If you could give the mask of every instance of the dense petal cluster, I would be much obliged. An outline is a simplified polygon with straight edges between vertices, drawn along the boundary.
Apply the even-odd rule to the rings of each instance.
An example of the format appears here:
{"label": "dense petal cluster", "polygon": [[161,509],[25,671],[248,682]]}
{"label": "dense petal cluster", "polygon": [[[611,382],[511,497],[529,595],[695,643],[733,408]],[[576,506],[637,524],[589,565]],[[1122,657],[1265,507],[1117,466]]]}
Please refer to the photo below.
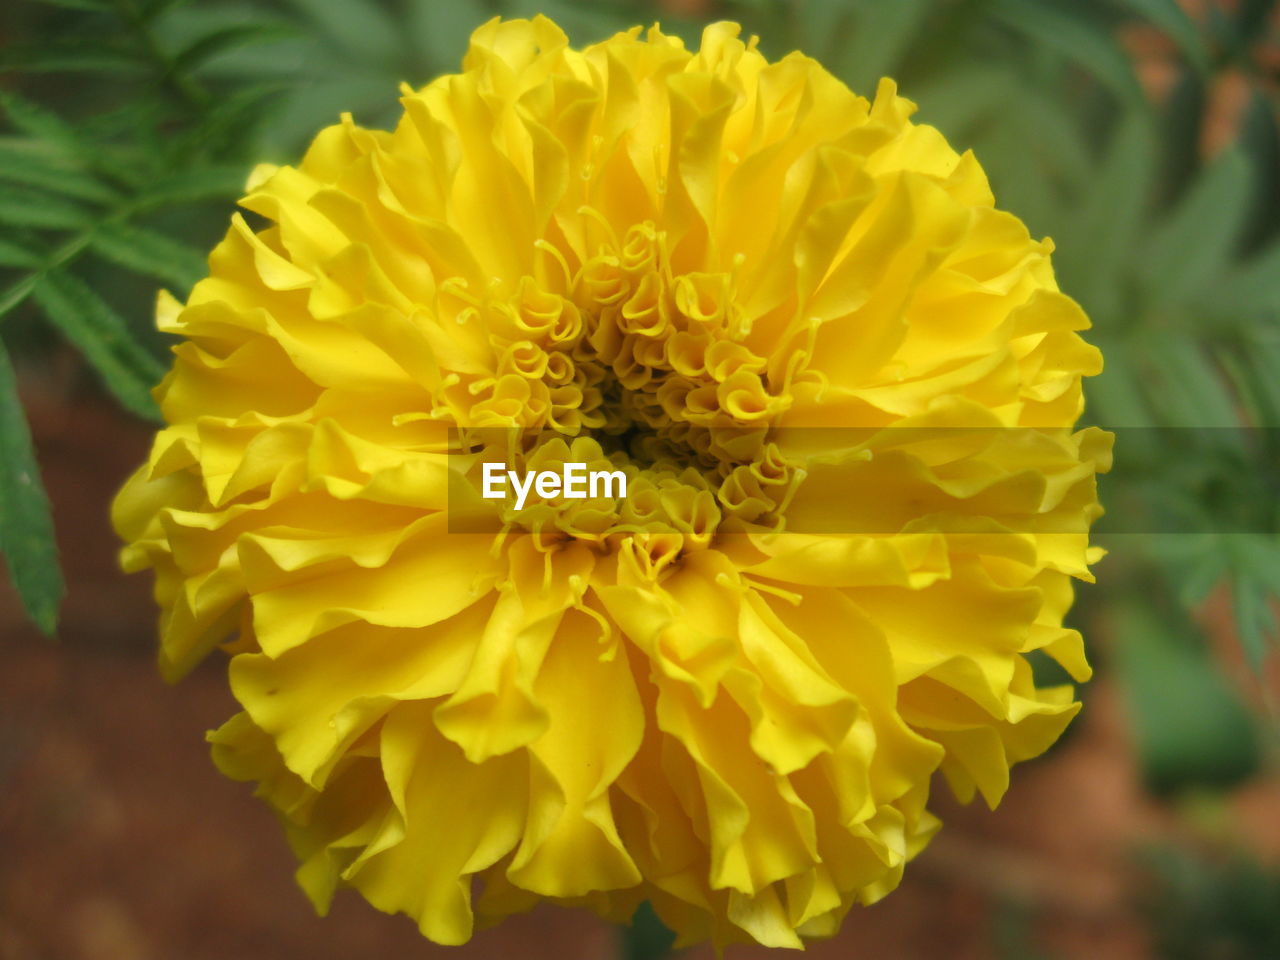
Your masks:
{"label": "dense petal cluster", "polygon": [[[1088,580],[1096,473],[1109,465],[1107,435],[1072,429],[1100,355],[1077,335],[1088,320],[1054,284],[1049,241],[1034,241],[1018,218],[997,209],[977,160],[955,152],[885,80],[869,103],[800,53],[770,63],[728,23],[708,27],[696,54],[653,27],[575,51],[552,21],[488,22],[474,34],[460,73],[403,93],[404,116],[393,132],[362,129],[348,117],[320,133],[299,166],[258,169],[241,204],[267,224],[256,230],[238,214],[185,305],[162,296],[159,326],[182,339],[159,395],[167,425],[115,504],[127,567],[155,569],[165,675],[176,679],[221,644],[242,711],[211,736],[216,760],[229,775],[253,781],[286,823],[304,889],[322,910],[338,885],[352,885],[381,910],[406,912],[438,943],[463,943],[475,926],[551,898],[624,920],[646,898],[681,938],[791,946],[833,932],[852,905],[883,897],[939,825],[926,806],[936,770],[962,798],[1000,799],[1012,764],[1044,752],[1078,709],[1070,686],[1037,687],[1029,659],[1053,658],[1077,681],[1089,676],[1079,634],[1063,626],[1075,578]],[[580,463],[625,473],[628,491],[584,499],[491,500],[480,495],[483,462],[530,470]]]}

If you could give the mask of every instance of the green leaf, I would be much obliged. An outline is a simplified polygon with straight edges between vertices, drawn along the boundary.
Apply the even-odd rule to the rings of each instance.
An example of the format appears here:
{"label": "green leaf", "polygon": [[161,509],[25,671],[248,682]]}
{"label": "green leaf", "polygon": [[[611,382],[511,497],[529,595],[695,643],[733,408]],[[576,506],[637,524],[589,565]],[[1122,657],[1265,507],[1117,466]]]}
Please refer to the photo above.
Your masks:
{"label": "green leaf", "polygon": [[52,146],[65,155],[74,157],[88,155],[93,150],[81,137],[74,128],[55,114],[15,93],[0,91],[0,105],[15,128],[38,141]]}
{"label": "green leaf", "polygon": [[204,36],[187,47],[174,58],[173,67],[174,71],[191,72],[222,54],[256,44],[267,44],[296,37],[299,31],[287,23],[266,23],[256,22],[237,25],[218,30]]}
{"label": "green leaf", "polygon": [[1060,205],[1043,158],[1028,151],[1027,140],[1022,127],[1010,123],[994,122],[981,130],[974,143],[975,154],[987,158],[984,162],[994,194],[1000,207],[1015,211],[1033,235],[1043,235],[1051,230]]}
{"label": "green leaf", "polygon": [[224,98],[205,114],[200,123],[192,128],[175,144],[171,155],[178,158],[189,156],[194,152],[215,153],[222,149],[244,141],[248,131],[254,130],[269,112],[281,106],[278,96],[289,89],[288,85],[274,82],[242,88]]}
{"label": "green leaf", "polygon": [[635,911],[629,925],[620,929],[622,954],[623,960],[658,960],[669,956],[675,940],[675,934],[666,928],[648,901],[644,901]]}
{"label": "green leaf", "polygon": [[[844,41],[850,37],[849,19],[854,7],[861,5],[843,0],[806,0],[794,5],[796,17],[801,29],[798,47],[824,64],[854,89],[858,89],[840,67],[840,59],[847,45]],[[866,19],[860,18],[858,29],[867,28]]]}
{"label": "green leaf", "polygon": [[185,292],[202,276],[208,272],[204,256],[188,245],[157,231],[138,226],[116,222],[109,222],[101,225],[92,235],[90,245],[93,251],[106,259],[137,272],[177,286]]}
{"label": "green leaf", "polygon": [[228,164],[180,170],[158,179],[145,187],[137,202],[140,207],[147,208],[212,201],[234,201],[242,195],[249,171],[245,166]]}
{"label": "green leaf", "polygon": [[1254,170],[1249,158],[1236,148],[1227,150],[1195,180],[1176,206],[1150,236],[1143,260],[1143,277],[1147,297],[1154,306],[1183,305],[1196,293],[1213,293],[1233,254],[1248,212],[1254,179]]}
{"label": "green leaf", "polygon": [[1059,98],[1047,95],[1033,87],[1029,86],[1008,99],[1008,106],[1021,131],[1038,155],[1045,173],[1079,191],[1092,187],[1093,162],[1088,150],[1086,132],[1072,113],[1065,109]]}
{"label": "green leaf", "polygon": [[1151,181],[1156,169],[1157,157],[1154,119],[1145,104],[1128,109],[1118,121],[1090,188],[1085,192],[1071,226],[1071,243],[1063,244],[1057,256],[1064,266],[1065,288],[1079,298],[1086,309],[1108,320],[1119,319],[1119,278],[1133,261],[1134,251],[1141,248],[1138,240],[1152,200]]}
{"label": "green leaf", "polygon": [[1250,577],[1238,575],[1232,585],[1233,606],[1237,632],[1248,663],[1256,671],[1260,671],[1267,652],[1268,639],[1275,631],[1275,620],[1271,610],[1267,591],[1263,589]]}
{"label": "green leaf", "polygon": [[[604,40],[615,32],[628,28],[635,22],[643,22],[623,15],[619,8],[606,3],[584,3],[579,0],[504,0],[498,7],[505,16],[531,17],[542,12],[561,26],[576,47]],[[686,33],[682,28],[695,26],[690,20],[683,23],[674,17],[669,20],[672,34]],[[696,48],[700,25],[693,33],[691,45]],[[781,30],[765,30],[765,37],[776,36]],[[465,46],[458,50],[459,57],[465,50]],[[771,0],[762,0],[761,6],[768,4]],[[778,8],[785,5],[773,4]]]}
{"label": "green leaf", "polygon": [[118,201],[118,194],[92,177],[54,162],[47,156],[41,156],[41,151],[20,146],[12,143],[0,142],[0,179],[40,188],[56,194],[98,203],[112,203]]}
{"label": "green leaf", "polygon": [[[1085,146],[1085,129],[1061,102],[1031,85],[1011,87],[1010,71],[986,66],[959,68],[908,93],[922,101],[922,120],[937,126],[958,148],[973,147],[991,176],[1000,207],[1016,210],[1024,220],[1033,220],[1031,213],[1018,203],[1029,202],[1040,211],[1044,222],[1029,222],[1032,230],[1059,229],[1062,204],[1055,194],[1063,188],[1079,192],[1091,188],[1094,164]],[[1015,195],[1009,195],[1010,183]]]}
{"label": "green leaf", "polygon": [[1249,220],[1243,236],[1243,249],[1253,250],[1276,238],[1280,220],[1280,114],[1275,96],[1258,84],[1241,119],[1238,141],[1241,147],[1253,160],[1259,176],[1254,192]]}
{"label": "green leaf", "polygon": [[1095,335],[1092,339],[1099,344],[1105,358],[1103,374],[1087,379],[1084,389],[1090,421],[1108,427],[1149,427],[1153,425],[1153,418],[1141,386],[1142,380],[1136,367],[1132,345],[1127,342]]}
{"label": "green leaf", "polygon": [[833,69],[855,90],[869,96],[873,93],[880,78],[891,73],[921,28],[927,16],[935,5],[927,0],[896,0],[892,3],[862,4],[857,10],[856,29],[850,34],[843,34]]}
{"label": "green leaf", "polygon": [[48,42],[28,45],[13,45],[0,49],[0,69],[13,69],[31,73],[105,73],[135,75],[146,73],[149,67],[134,54],[85,44]]}
{"label": "green leaf", "polygon": [[1261,400],[1266,416],[1261,419],[1260,425],[1268,427],[1280,427],[1280,378],[1276,375],[1280,368],[1280,341],[1257,338],[1247,348],[1254,388]]}
{"label": "green leaf", "polygon": [[[422,54],[429,75],[458,70],[471,31],[491,18],[493,11],[483,0],[455,0],[449,3],[440,3],[435,0],[409,0],[406,11],[406,30],[412,49]],[[430,77],[425,76],[417,79],[425,80]]]}
{"label": "green leaf", "polygon": [[975,36],[989,27],[994,0],[956,0],[948,3],[935,3],[926,27],[905,54],[899,67],[905,76],[927,77],[932,81],[941,80],[974,59],[971,53]]}
{"label": "green leaf", "polygon": [[17,269],[31,269],[38,268],[41,262],[41,256],[27,246],[16,242],[9,238],[0,236],[0,266]]}
{"label": "green leaf", "polygon": [[110,10],[110,6],[107,0],[34,0],[44,5],[86,12],[105,12]]}
{"label": "green leaf", "polygon": [[[1154,383],[1149,376],[1144,381],[1149,393],[1157,402],[1166,419],[1165,425],[1173,427],[1236,427],[1241,425],[1234,400],[1229,393],[1223,376],[1214,366],[1196,340],[1184,334],[1172,335],[1164,331],[1153,331],[1136,344],[1145,363],[1156,376]],[[1208,434],[1231,444],[1243,454],[1236,431],[1221,431]]]}
{"label": "green leaf", "polygon": [[20,188],[0,183],[0,224],[41,229],[72,229],[89,227],[94,220],[93,214],[77,204],[55,196],[28,188]]}
{"label": "green leaf", "polygon": [[344,0],[340,4],[327,0],[287,0],[288,5],[306,15],[336,45],[369,63],[387,64],[400,58],[403,50],[400,31],[383,6],[370,0]]}
{"label": "green leaf", "polygon": [[0,294],[0,319],[21,304],[33,290],[39,276],[39,272],[33,272],[22,277]]}
{"label": "green leaf", "polygon": [[1208,113],[1208,79],[1192,70],[1182,70],[1178,75],[1161,108],[1162,132],[1162,167],[1158,180],[1160,189],[1159,204],[1166,209],[1174,206],[1202,170],[1201,145],[1204,138],[1205,119]]}
{"label": "green leaf", "polygon": [[149,23],[167,12],[171,9],[187,2],[187,0],[149,0],[142,8],[140,15],[141,23]]}
{"label": "green leaf", "polygon": [[1246,260],[1228,274],[1217,287],[1216,295],[1220,302],[1225,302],[1231,309],[1244,313],[1256,313],[1269,312],[1272,324],[1280,319],[1280,240],[1263,251]]}
{"label": "green leaf", "polygon": [[384,78],[365,75],[356,75],[330,79],[319,79],[301,85],[289,94],[270,125],[262,131],[272,150],[286,154],[298,151],[322,127],[338,122],[341,111],[351,111],[361,122],[372,122],[367,111],[396,107],[396,95],[388,86]]}
{"label": "green leaf", "polygon": [[1258,768],[1259,756],[1256,732],[1246,708],[1196,638],[1189,636],[1186,625],[1171,616],[1159,617],[1160,605],[1138,596],[1114,608],[1115,628],[1125,642],[1115,646],[1116,670],[1131,710],[1140,760],[1148,783],[1156,790],[1165,791],[1199,785],[1224,786],[1238,782]]}
{"label": "green leaf", "polygon": [[280,15],[278,11],[258,6],[242,6],[236,3],[187,5],[175,11],[155,28],[165,49],[183,50],[204,42],[206,38],[221,35],[234,39],[237,33],[251,27],[271,34],[260,44],[245,36],[246,43],[230,42],[202,61],[199,72],[210,78],[232,78],[240,82],[258,82],[275,79],[297,82],[307,72],[308,64],[327,65],[334,60],[332,45],[325,42],[306,18]]}
{"label": "green leaf", "polygon": [[1237,570],[1246,571],[1259,585],[1262,589],[1280,597],[1280,541],[1275,536],[1259,534],[1245,534],[1232,538],[1232,549],[1233,559]]}
{"label": "green leaf", "polygon": [[55,327],[70,341],[76,345],[101,377],[105,385],[128,410],[145,419],[160,420],[159,413],[149,391],[163,377],[163,366],[131,337],[124,320],[89,287],[67,272],[45,274],[35,285],[33,296]]}
{"label": "green leaf", "polygon": [[[50,111],[17,95],[0,91],[0,105],[15,128],[26,134],[43,147],[85,169],[95,169],[125,184],[131,184],[137,177],[139,172],[120,162],[113,154]],[[146,108],[141,102],[125,108],[131,120],[127,131],[135,134],[145,126],[141,116]]]}
{"label": "green leaf", "polygon": [[[968,67],[959,67],[943,76],[925,82],[912,92],[913,99],[918,98],[922,105],[920,119],[937,127],[958,149],[975,147],[973,140],[994,127],[988,121],[1003,114],[1005,99],[1009,92],[1009,73],[984,65]],[[992,151],[984,151],[983,164],[995,158],[984,155]]]}
{"label": "green leaf", "polygon": [[1275,374],[1280,368],[1280,343],[1257,339],[1247,345],[1233,349],[1224,343],[1215,351],[1215,358],[1227,372],[1234,388],[1239,395],[1253,425],[1265,427],[1280,426],[1280,379]]}
{"label": "green leaf", "polygon": [[1182,51],[1189,61],[1200,71],[1205,72],[1209,69],[1208,48],[1195,22],[1191,19],[1183,5],[1176,0],[1113,0],[1120,6],[1125,7],[1147,20],[1165,32]]}
{"label": "green leaf", "polygon": [[1276,0],[1243,0],[1232,8],[1238,10],[1235,26],[1236,31],[1245,47],[1266,34],[1268,21],[1274,24],[1274,16],[1277,5]]}
{"label": "green leaf", "polygon": [[1025,0],[997,0],[992,9],[996,18],[1015,30],[1078,63],[1105,85],[1120,99],[1128,101],[1140,100],[1143,95],[1130,58],[1120,46],[1109,27],[1088,18],[1074,10],[1048,1],[1029,3]]}
{"label": "green leaf", "polygon": [[7,561],[11,579],[29,616],[47,636],[56,630],[59,605],[64,592],[49,502],[41,482],[29,429],[20,404],[14,371],[4,344],[0,340],[0,551]]}
{"label": "green leaf", "polygon": [[1221,545],[1221,536],[1214,533],[1180,533],[1167,539],[1161,548],[1161,561],[1173,574],[1172,581],[1176,586],[1180,602],[1189,609],[1193,609],[1206,600],[1215,587],[1224,580],[1228,573],[1229,557]]}

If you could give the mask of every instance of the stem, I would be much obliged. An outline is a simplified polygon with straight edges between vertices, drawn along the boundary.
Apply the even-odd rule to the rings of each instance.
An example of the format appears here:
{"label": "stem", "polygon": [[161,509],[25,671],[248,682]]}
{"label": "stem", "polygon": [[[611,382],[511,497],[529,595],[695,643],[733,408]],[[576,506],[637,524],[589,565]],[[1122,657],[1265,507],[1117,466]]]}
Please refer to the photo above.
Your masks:
{"label": "stem", "polygon": [[189,74],[178,71],[174,60],[160,45],[153,32],[148,21],[131,0],[115,0],[115,6],[120,15],[134,30],[148,55],[159,69],[162,83],[168,86],[179,98],[198,111],[203,111],[211,101],[211,95]]}
{"label": "stem", "polygon": [[47,273],[74,260],[88,246],[97,224],[76,235],[54,251],[41,265],[16,282],[0,295],[0,317],[4,316],[23,302]]}
{"label": "stem", "polygon": [[2,318],[26,299],[45,275],[74,261],[91,243],[94,233],[105,224],[127,220],[136,213],[139,205],[130,200],[122,204],[104,218],[80,231],[54,250],[36,267],[0,294],[0,318]]}

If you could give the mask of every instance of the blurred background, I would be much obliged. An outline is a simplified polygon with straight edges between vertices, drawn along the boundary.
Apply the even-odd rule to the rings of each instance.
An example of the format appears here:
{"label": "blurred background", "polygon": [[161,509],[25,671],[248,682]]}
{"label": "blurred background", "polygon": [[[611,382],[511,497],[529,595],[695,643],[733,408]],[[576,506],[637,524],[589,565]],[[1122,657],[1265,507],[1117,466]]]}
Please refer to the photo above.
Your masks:
{"label": "blurred background", "polygon": [[[293,859],[267,809],[214,772],[201,737],[234,709],[215,660],[174,689],[152,669],[155,615],[147,578],[119,575],[106,510],[114,491],[145,454],[156,414],[148,390],[164,371],[166,346],[150,327],[157,286],[184,296],[223,229],[251,164],[296,160],[313,133],[348,110],[364,125],[390,125],[398,115],[397,89],[457,68],[470,30],[493,15],[550,14],[579,46],[655,19],[693,45],[707,20],[736,18],[773,57],[801,48],[864,94],[886,73],[956,147],[975,149],[1002,205],[1057,242],[1059,283],[1090,312],[1108,369],[1087,387],[1090,421],[1121,430],[1120,459],[1145,480],[1140,504],[1103,492],[1115,531],[1099,538],[1111,552],[1072,612],[1098,669],[1080,718],[1049,754],[1020,768],[999,812],[960,808],[937,792],[945,829],[884,903],[852,913],[838,939],[810,948],[816,958],[1280,958],[1280,671],[1275,633],[1280,574],[1280,4],[1274,0],[542,0],[4,0],[0,15],[0,538],[10,575],[0,577],[0,960],[280,960],[293,957],[635,958],[660,956],[665,932],[645,922],[627,939],[585,913],[541,908],[448,951],[421,940],[409,920],[382,916],[349,894],[319,921],[292,882]],[[1124,525],[1129,510],[1153,511],[1157,522]],[[764,957],[768,951],[732,948],[729,960]]]}

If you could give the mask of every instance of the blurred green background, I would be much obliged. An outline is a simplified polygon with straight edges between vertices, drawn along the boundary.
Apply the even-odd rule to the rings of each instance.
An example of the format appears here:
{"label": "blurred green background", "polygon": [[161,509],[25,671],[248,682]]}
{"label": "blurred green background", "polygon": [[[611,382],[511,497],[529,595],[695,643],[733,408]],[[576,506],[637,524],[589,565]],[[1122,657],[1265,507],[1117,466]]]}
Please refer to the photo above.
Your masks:
{"label": "blurred green background", "polygon": [[[579,45],[655,19],[694,46],[706,21],[738,19],[771,57],[801,48],[865,95],[886,74],[959,149],[974,148],[1002,205],[1056,242],[1059,283],[1090,312],[1107,371],[1087,386],[1089,420],[1110,428],[1206,428],[1122,432],[1121,449],[1170,533],[1102,535],[1110,554],[1073,612],[1099,668],[1082,720],[1045,759],[1030,764],[999,814],[943,810],[961,826],[884,905],[851,915],[848,936],[815,950],[818,956],[931,957],[1280,957],[1280,669],[1275,635],[1280,566],[1280,4],[1274,0],[597,0],[7,0],[0,8],[0,539],[14,588],[0,594],[0,642],[13,667],[0,687],[0,838],[13,856],[0,859],[0,957],[323,957],[390,949],[430,956],[397,922],[356,909],[324,922],[307,917],[289,886],[287,853],[261,878],[251,858],[194,866],[156,907],[156,874],[171,841],[155,818],[200,816],[199,802],[178,793],[96,835],[82,805],[50,815],[49,798],[98,790],[118,803],[150,775],[164,792],[172,754],[199,754],[198,730],[219,720],[215,677],[206,694],[177,698],[147,674],[152,613],[145,592],[118,586],[104,506],[144,450],[166,347],[150,325],[157,286],[182,296],[200,274],[252,164],[295,160],[315,132],[349,110],[362,125],[392,125],[399,112],[396,89],[457,68],[470,30],[491,16],[551,15]],[[538,913],[454,956],[614,956],[614,936],[582,916]],[[234,846],[262,815],[197,765],[190,774],[219,815],[195,855]],[[217,883],[240,884],[243,901],[212,938],[196,916]],[[617,949],[653,957],[662,932],[646,928]],[[157,741],[148,727],[194,728],[193,737]],[[61,645],[41,645],[29,621],[51,634],[62,611]],[[249,906],[286,899],[288,920]],[[99,891],[98,875],[125,878],[110,897]],[[137,701],[127,722],[116,699],[127,688]],[[97,857],[98,872],[71,867]]]}

